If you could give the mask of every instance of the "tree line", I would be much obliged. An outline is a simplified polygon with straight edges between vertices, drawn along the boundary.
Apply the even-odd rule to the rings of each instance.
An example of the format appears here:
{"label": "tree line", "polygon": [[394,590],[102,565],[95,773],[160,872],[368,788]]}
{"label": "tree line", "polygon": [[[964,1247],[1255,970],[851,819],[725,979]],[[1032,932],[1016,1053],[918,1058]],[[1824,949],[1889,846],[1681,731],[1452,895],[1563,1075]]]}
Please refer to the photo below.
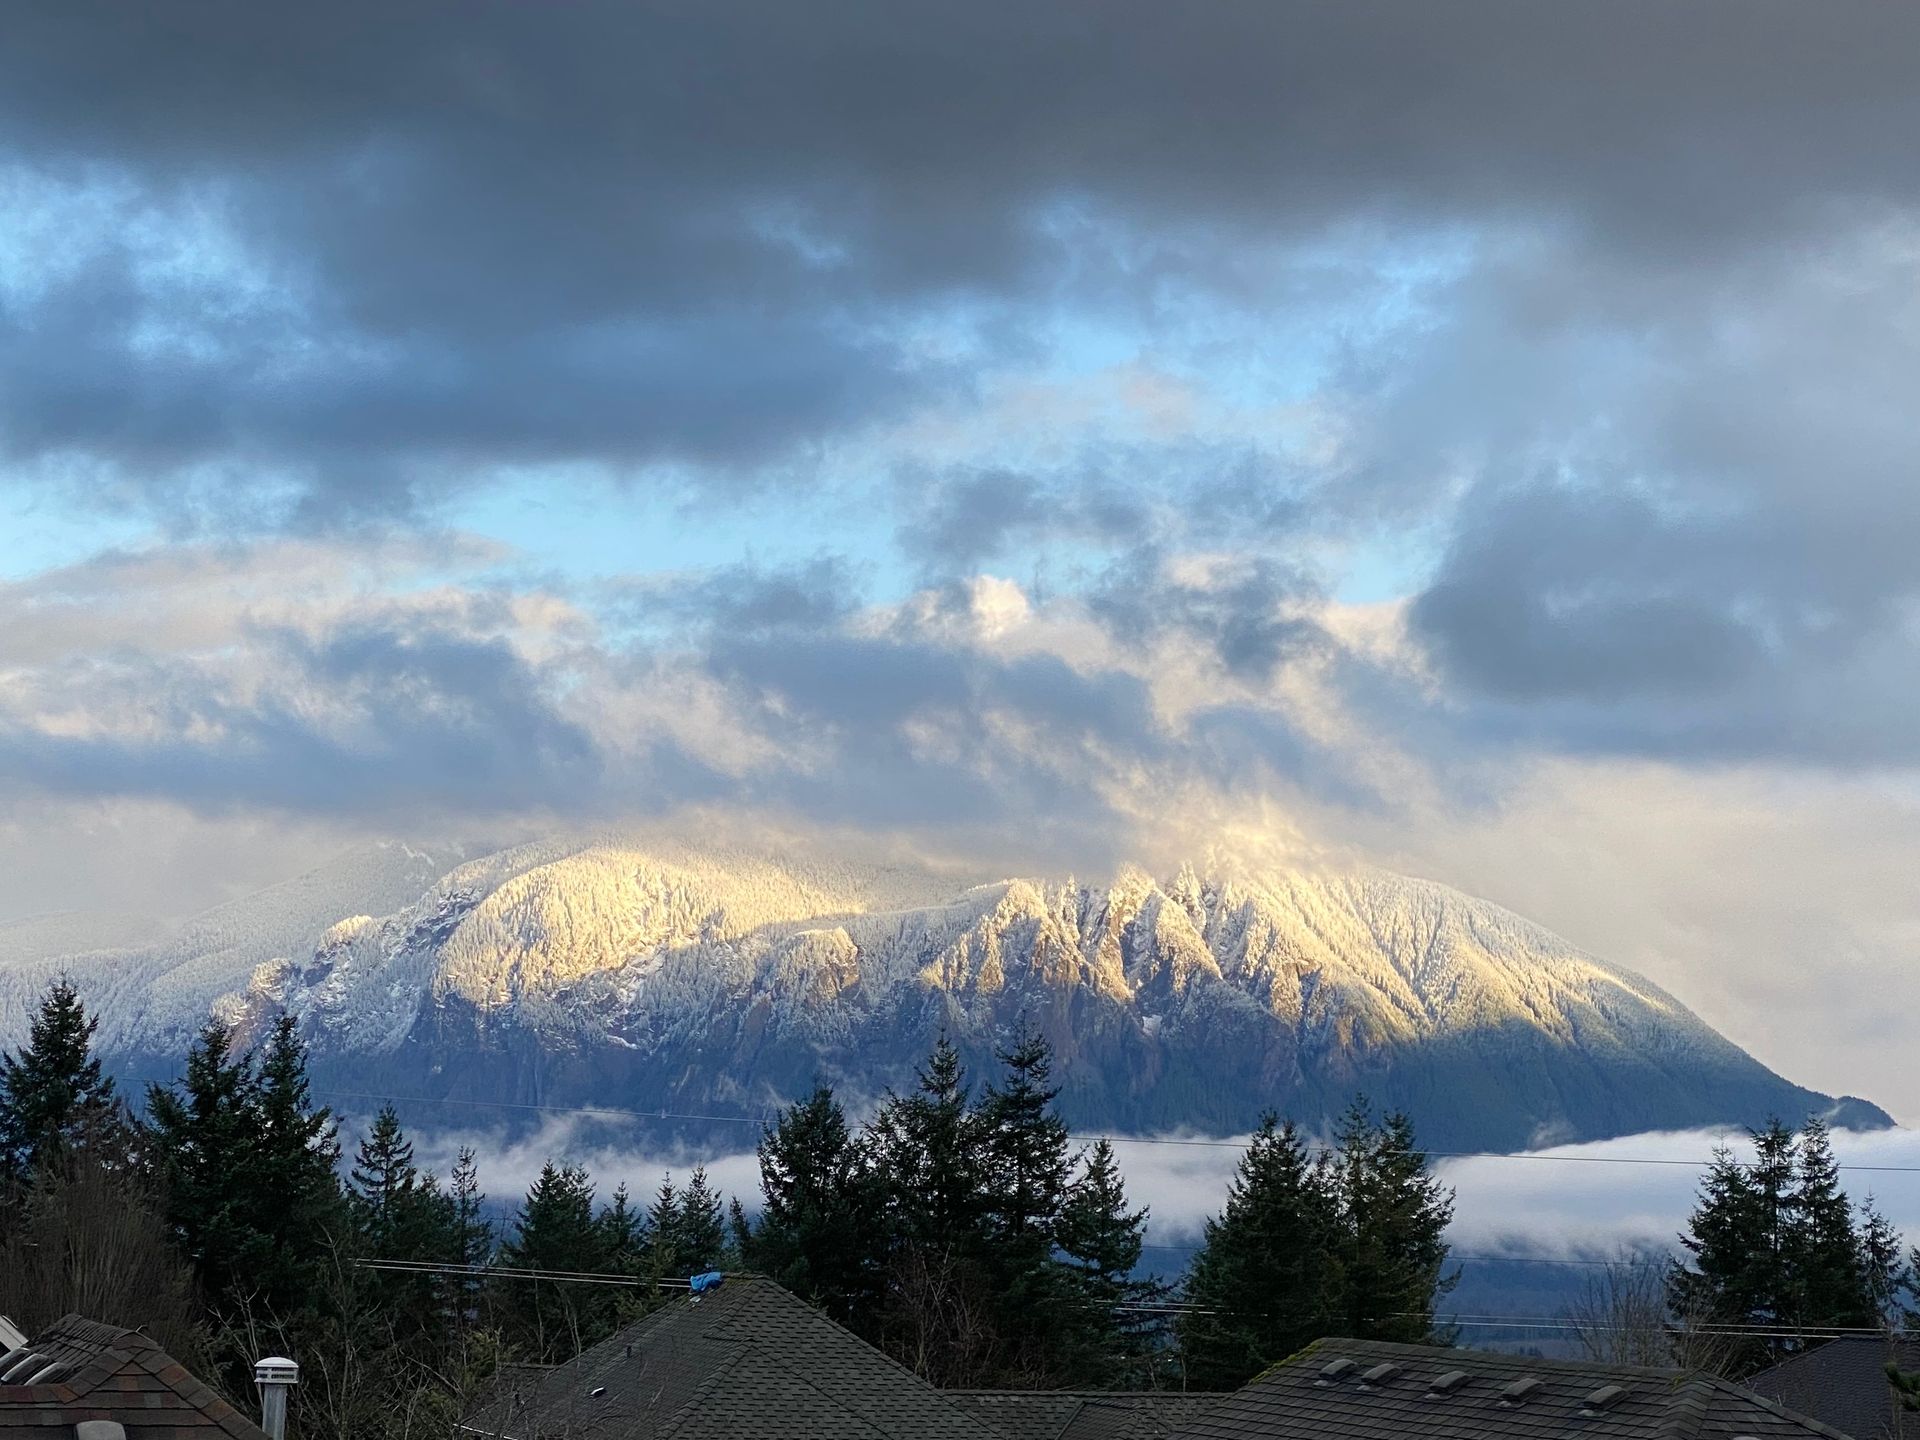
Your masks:
{"label": "tree line", "polygon": [[[423,1171],[391,1106],[344,1157],[335,1116],[312,1095],[299,1031],[284,1018],[252,1049],[216,1019],[191,1042],[179,1078],[128,1103],[91,1051],[96,1022],[66,982],[47,991],[20,1051],[0,1057],[0,1308],[33,1329],[72,1309],[109,1323],[136,1324],[251,1409],[251,1361],[274,1350],[302,1361],[298,1429],[317,1437],[443,1433],[503,1361],[559,1362],[664,1302],[660,1281],[713,1269],[765,1274],[940,1386],[1229,1388],[1322,1334],[1417,1340],[1433,1337],[1433,1303],[1449,1287],[1444,1236],[1452,1198],[1432,1177],[1406,1118],[1354,1106],[1324,1149],[1270,1117],[1253,1140],[1188,1272],[1172,1285],[1142,1265],[1147,1210],[1130,1202],[1111,1144],[1076,1147],[1059,1113],[1048,1045],[1022,1037],[999,1054],[999,1073],[976,1089],[952,1045],[940,1040],[910,1086],[857,1124],[826,1086],[788,1107],[759,1139],[759,1204],[726,1203],[702,1168],[638,1201],[623,1186],[603,1196],[584,1168],[552,1160],[509,1215],[487,1204],[474,1152],[462,1149],[446,1177]],[[625,1279],[624,1286],[528,1277],[558,1272]]]}

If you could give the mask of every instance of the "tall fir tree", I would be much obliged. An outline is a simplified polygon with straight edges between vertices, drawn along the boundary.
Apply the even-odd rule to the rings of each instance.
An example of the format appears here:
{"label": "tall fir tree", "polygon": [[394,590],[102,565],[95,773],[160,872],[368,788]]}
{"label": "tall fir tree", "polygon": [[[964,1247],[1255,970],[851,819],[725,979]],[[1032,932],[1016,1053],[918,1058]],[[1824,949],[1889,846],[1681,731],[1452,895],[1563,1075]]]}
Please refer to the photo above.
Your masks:
{"label": "tall fir tree", "polygon": [[256,1143],[257,1086],[250,1053],[233,1054],[231,1029],[216,1018],[203,1027],[189,1049],[182,1078],[170,1086],[149,1086],[147,1107],[151,1149],[160,1163],[167,1219],[184,1253],[192,1260],[204,1292],[221,1304],[248,1287],[251,1255],[261,1243],[252,1186],[241,1180],[254,1174],[252,1153]]}
{"label": "tall fir tree", "polygon": [[99,1136],[118,1118],[113,1085],[90,1047],[99,1019],[88,1014],[74,986],[63,978],[52,983],[33,1015],[26,1042],[17,1054],[0,1052],[0,1193],[10,1182],[24,1187],[38,1168],[80,1145],[90,1134]]}
{"label": "tall fir tree", "polygon": [[[486,1213],[485,1196],[480,1188],[475,1150],[464,1146],[458,1152],[450,1177],[451,1220],[448,1255],[453,1264],[467,1269],[486,1266],[492,1261],[494,1249],[494,1227]],[[464,1332],[480,1322],[485,1296],[484,1281],[478,1277],[459,1276],[449,1286],[449,1304],[456,1328]]]}
{"label": "tall fir tree", "polygon": [[1296,1127],[1266,1115],[1237,1167],[1222,1214],[1206,1223],[1203,1246],[1193,1259],[1186,1279],[1185,1298],[1194,1308],[1179,1318],[1179,1345],[1188,1386],[1198,1389],[1231,1389],[1315,1339],[1333,1333],[1344,1320],[1339,1291],[1339,1213],[1334,1188],[1325,1167],[1314,1163]]}
{"label": "tall fir tree", "polygon": [[274,1243],[260,1248],[253,1260],[253,1282],[273,1313],[284,1318],[306,1311],[316,1303],[328,1271],[343,1261],[339,1248],[347,1239],[348,1220],[337,1168],[340,1156],[337,1128],[329,1108],[313,1104],[304,1047],[292,1016],[277,1019],[259,1060],[254,1093],[254,1140],[239,1182],[250,1189],[249,1203]]}
{"label": "tall fir tree", "polygon": [[370,1256],[396,1259],[403,1254],[393,1243],[393,1232],[406,1201],[419,1186],[419,1174],[413,1163],[413,1146],[404,1133],[393,1105],[382,1106],[367,1134],[358,1145],[350,1173],[349,1194],[358,1212]]}
{"label": "tall fir tree", "polygon": [[616,1188],[610,1201],[601,1211],[597,1222],[601,1231],[602,1257],[601,1264],[610,1272],[637,1277],[643,1272],[647,1258],[647,1237],[645,1216],[633,1207],[628,1187],[622,1182]]}
{"label": "tall fir tree", "polygon": [[664,1174],[645,1215],[645,1229],[648,1239],[650,1261],[655,1273],[664,1276],[682,1276],[688,1274],[683,1262],[680,1229],[682,1208],[680,1192],[674,1184],[672,1173]]}
{"label": "tall fir tree", "polygon": [[918,1075],[915,1089],[905,1096],[890,1094],[875,1116],[869,1132],[878,1167],[886,1179],[885,1196],[890,1227],[899,1241],[960,1257],[973,1257],[983,1245],[985,1177],[978,1138],[979,1126],[969,1104],[969,1086],[957,1049],[942,1035]]}
{"label": "tall fir tree", "polygon": [[1167,1286],[1139,1273],[1148,1208],[1131,1208],[1111,1143],[1102,1137],[1086,1154],[1063,1203],[1056,1238],[1079,1310],[1065,1358],[1064,1384],[1087,1388],[1145,1388],[1153,1378],[1154,1362],[1162,1346],[1163,1316],[1153,1308],[1165,1301]]}
{"label": "tall fir tree", "polygon": [[957,1051],[943,1034],[918,1074],[916,1087],[904,1096],[890,1093],[867,1127],[867,1141],[882,1183],[884,1296],[875,1322],[879,1343],[902,1362],[935,1384],[951,1388],[993,1383],[997,1367],[999,1307],[987,1261],[986,1169],[980,1122],[969,1103],[969,1086]]}
{"label": "tall fir tree", "polygon": [[859,1333],[871,1334],[881,1287],[880,1227],[881,1189],[863,1139],[850,1130],[844,1112],[830,1088],[821,1085],[806,1099],[790,1106],[764,1133],[757,1149],[763,1204],[758,1224],[746,1239],[747,1263]]}
{"label": "tall fir tree", "polygon": [[729,1197],[727,1213],[727,1244],[721,1268],[732,1271],[746,1270],[751,1238],[751,1222],[738,1195]]}
{"label": "tall fir tree", "polygon": [[[391,1105],[383,1107],[357,1148],[349,1177],[348,1202],[360,1252],[368,1258],[456,1263],[456,1204],[431,1175],[422,1175],[413,1164],[413,1150]],[[458,1282],[434,1275],[371,1270],[356,1277],[391,1326],[397,1343],[422,1360],[441,1344],[445,1329],[453,1323]]]}
{"label": "tall fir tree", "polygon": [[1428,1172],[1425,1154],[1417,1148],[1410,1119],[1396,1112],[1376,1120],[1364,1097],[1356,1100],[1336,1127],[1334,1155],[1328,1172],[1339,1221],[1335,1253],[1339,1263],[1339,1290],[1344,1311],[1343,1336],[1422,1344],[1434,1338],[1434,1303],[1452,1289],[1458,1278],[1445,1272],[1448,1249],[1444,1236],[1452,1215],[1453,1194]]}
{"label": "tall fir tree", "polygon": [[[1716,1149],[1702,1182],[1687,1231],[1680,1238],[1687,1257],[1670,1263],[1667,1287],[1668,1308],[1683,1332],[1709,1326],[1774,1324],[1779,1260],[1772,1250],[1778,1210],[1747,1167],[1725,1146]],[[1747,1373],[1767,1362],[1765,1341],[1729,1339],[1724,1367],[1731,1374]]]}
{"label": "tall fir tree", "polygon": [[1051,1049],[1043,1038],[1033,1033],[999,1054],[1004,1073],[999,1082],[989,1085],[974,1116],[983,1166],[985,1246],[982,1255],[994,1298],[995,1323],[1004,1383],[1030,1388],[1058,1385],[1088,1341],[1082,1333],[1093,1322],[1067,1268],[1055,1258],[1060,1218],[1067,1199],[1073,1164],[1067,1128],[1053,1108],[1059,1089],[1051,1083]]}
{"label": "tall fir tree", "polygon": [[690,1174],[687,1186],[680,1196],[675,1228],[677,1271],[690,1275],[713,1270],[721,1264],[727,1247],[723,1200],[711,1184],[703,1165],[696,1165]]}
{"label": "tall fir tree", "polygon": [[1869,1195],[1859,1208],[1860,1258],[1868,1302],[1876,1324],[1890,1333],[1902,1325],[1907,1300],[1913,1295],[1915,1278],[1907,1257],[1902,1254],[1900,1233],[1880,1210],[1874,1197]]}
{"label": "tall fir tree", "polygon": [[[605,1234],[594,1213],[594,1186],[583,1168],[548,1161],[515,1217],[513,1233],[501,1248],[501,1265],[508,1269],[586,1273],[600,1270],[605,1260]],[[605,1288],[550,1279],[502,1279],[497,1303],[511,1341],[522,1356],[548,1364],[563,1361],[606,1334],[613,1311],[613,1301]]]}
{"label": "tall fir tree", "polygon": [[1795,1150],[1794,1179],[1789,1199],[1790,1224],[1785,1246],[1789,1281],[1786,1318],[1795,1328],[1868,1328],[1880,1323],[1864,1263],[1862,1238],[1855,1228],[1853,1207],[1840,1182],[1839,1167],[1825,1123],[1812,1117],[1802,1125]]}

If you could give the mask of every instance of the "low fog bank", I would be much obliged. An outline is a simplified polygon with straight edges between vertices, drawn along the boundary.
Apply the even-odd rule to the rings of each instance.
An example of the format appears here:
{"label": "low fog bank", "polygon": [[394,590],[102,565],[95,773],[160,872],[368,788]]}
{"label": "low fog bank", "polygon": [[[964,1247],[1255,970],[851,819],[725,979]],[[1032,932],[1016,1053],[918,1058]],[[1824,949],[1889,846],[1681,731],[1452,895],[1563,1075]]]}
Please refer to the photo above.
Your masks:
{"label": "low fog bank", "polygon": [[[1752,1151],[1744,1132],[1688,1131],[1652,1133],[1511,1155],[1436,1158],[1436,1171],[1457,1195],[1450,1240],[1460,1256],[1611,1258],[1625,1251],[1670,1250],[1688,1219],[1706,1163],[1722,1144],[1744,1157]],[[585,1165],[604,1199],[622,1182],[636,1198],[649,1196],[669,1172],[680,1184],[695,1164],[704,1164],[713,1183],[754,1210],[759,1200],[757,1159],[750,1148],[723,1150],[624,1145],[605,1122],[558,1116],[532,1134],[508,1140],[501,1131],[423,1132],[416,1136],[416,1162],[445,1176],[462,1145],[475,1149],[483,1187],[495,1203],[516,1204],[549,1158]],[[1157,1269],[1177,1270],[1223,1202],[1246,1136],[1212,1140],[1189,1137],[1113,1137],[1133,1200],[1151,1207],[1149,1262]],[[1920,1240],[1920,1131],[1898,1129],[1869,1132],[1833,1132],[1845,1188],[1857,1203],[1870,1197],[1909,1240]]]}

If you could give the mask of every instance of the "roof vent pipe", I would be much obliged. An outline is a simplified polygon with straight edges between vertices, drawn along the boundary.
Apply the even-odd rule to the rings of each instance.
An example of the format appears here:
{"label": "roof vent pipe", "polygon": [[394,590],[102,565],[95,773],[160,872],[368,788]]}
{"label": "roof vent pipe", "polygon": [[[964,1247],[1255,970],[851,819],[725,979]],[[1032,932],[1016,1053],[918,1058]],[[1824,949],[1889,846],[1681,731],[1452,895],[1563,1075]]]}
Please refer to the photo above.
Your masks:
{"label": "roof vent pipe", "polygon": [[283,1357],[268,1357],[258,1361],[255,1368],[255,1379],[261,1393],[262,1428],[271,1440],[285,1440],[287,1402],[288,1390],[298,1383],[299,1366],[290,1359]]}

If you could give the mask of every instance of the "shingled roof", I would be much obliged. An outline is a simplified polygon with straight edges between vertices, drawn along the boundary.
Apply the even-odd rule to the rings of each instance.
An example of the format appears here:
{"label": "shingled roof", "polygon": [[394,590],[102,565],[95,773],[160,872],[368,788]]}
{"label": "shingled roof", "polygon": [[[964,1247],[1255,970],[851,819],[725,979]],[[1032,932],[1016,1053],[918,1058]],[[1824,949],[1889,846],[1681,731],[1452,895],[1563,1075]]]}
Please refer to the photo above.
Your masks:
{"label": "shingled roof", "polygon": [[1162,1440],[1196,1418],[1223,1396],[1207,1392],[1149,1392],[951,1390],[941,1392],[994,1427],[1006,1440]]}
{"label": "shingled roof", "polygon": [[463,1432],[505,1440],[732,1440],[748,1436],[812,1440],[1002,1440],[986,1423],[831,1320],[767,1280],[740,1276],[702,1297],[680,1299],[512,1392],[501,1394],[461,1422]]}
{"label": "shingled roof", "polygon": [[1178,1432],[1175,1440],[1377,1440],[1417,1436],[1424,1440],[1635,1440],[1836,1440],[1846,1436],[1727,1381],[1682,1372],[1546,1360],[1497,1353],[1348,1340],[1319,1341],[1213,1406]]}
{"label": "shingled roof", "polygon": [[34,1337],[27,1345],[0,1354],[0,1436],[49,1440],[85,1421],[107,1421],[122,1425],[128,1440],[266,1440],[262,1430],[206,1387],[144,1334],[69,1315]]}
{"label": "shingled roof", "polygon": [[1880,1336],[1858,1336],[1837,1338],[1749,1378],[1745,1385],[1774,1402],[1815,1418],[1858,1440],[1880,1440],[1902,1434],[1902,1421],[1907,1431],[1920,1433],[1916,1417],[1904,1416],[1884,1369],[1891,1362],[1904,1371],[1920,1370],[1920,1341]]}

